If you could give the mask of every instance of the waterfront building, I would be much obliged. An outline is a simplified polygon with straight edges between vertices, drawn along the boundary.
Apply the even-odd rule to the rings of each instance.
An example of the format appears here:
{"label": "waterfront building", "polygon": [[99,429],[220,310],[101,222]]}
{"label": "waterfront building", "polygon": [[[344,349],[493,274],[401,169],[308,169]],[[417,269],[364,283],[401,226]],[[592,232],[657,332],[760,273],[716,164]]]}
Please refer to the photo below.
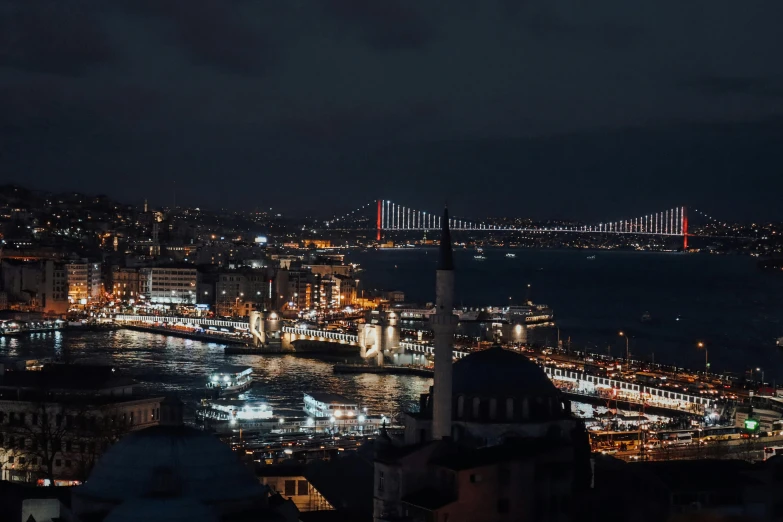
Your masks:
{"label": "waterfront building", "polygon": [[139,274],[142,296],[152,304],[195,304],[198,274],[194,265],[170,265],[168,266],[147,267],[139,269]]}
{"label": "waterfront building", "polygon": [[42,288],[40,294],[41,311],[50,315],[62,315],[68,312],[69,304],[68,298],[67,269],[65,263],[51,260],[42,261],[43,269]]}
{"label": "waterfront building", "polygon": [[68,291],[68,298],[71,303],[85,304],[90,294],[90,281],[88,273],[89,262],[81,261],[73,261],[66,264]]}
{"label": "waterfront building", "polygon": [[60,315],[66,313],[68,309],[68,293],[66,269],[64,263],[50,259],[23,260],[19,259],[3,259],[0,269],[0,288],[5,296],[4,303],[0,309],[12,308],[43,312],[54,315]]}
{"label": "waterfront building", "polygon": [[586,432],[581,422],[571,416],[569,405],[540,368],[522,354],[505,350],[499,346],[469,355],[452,365],[452,344],[458,316],[453,314],[454,268],[447,212],[444,212],[439,264],[436,274],[436,312],[429,317],[435,336],[435,372],[432,392],[422,395],[419,413],[406,413],[404,440],[382,438],[377,447],[374,470],[374,517],[375,521],[408,520],[448,520],[452,522],[482,520],[569,520],[576,497],[588,488],[590,475],[590,450]]}
{"label": "waterfront building", "polygon": [[140,298],[140,294],[141,282],[139,272],[136,268],[122,268],[118,266],[113,266],[110,273],[109,288],[113,299],[126,303],[131,301],[138,302]]}
{"label": "waterfront building", "polygon": [[215,297],[216,306],[215,311],[218,316],[247,317],[254,310],[263,310],[271,307],[272,289],[272,278],[266,269],[249,269],[243,269],[222,271],[217,277]]}
{"label": "waterfront building", "polygon": [[71,484],[85,479],[96,459],[107,446],[129,431],[157,424],[162,397],[152,397],[139,394],[136,390],[133,381],[118,375],[114,368],[79,365],[47,364],[39,371],[5,371],[0,378],[0,466],[3,480],[39,483]]}

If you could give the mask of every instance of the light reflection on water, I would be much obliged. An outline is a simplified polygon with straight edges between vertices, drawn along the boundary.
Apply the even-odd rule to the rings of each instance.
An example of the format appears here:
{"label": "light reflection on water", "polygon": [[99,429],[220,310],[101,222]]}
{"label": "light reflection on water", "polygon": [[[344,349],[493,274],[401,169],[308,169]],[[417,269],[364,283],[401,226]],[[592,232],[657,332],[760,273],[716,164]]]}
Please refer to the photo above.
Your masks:
{"label": "light reflection on water", "polygon": [[103,364],[111,364],[137,380],[141,388],[150,393],[176,393],[185,402],[192,405],[204,396],[204,386],[209,373],[225,366],[239,366],[252,367],[255,374],[255,386],[247,392],[248,399],[266,399],[278,415],[302,415],[302,394],[309,391],[321,391],[341,394],[356,400],[372,414],[395,414],[404,410],[417,409],[419,395],[427,391],[432,379],[410,376],[368,374],[338,375],[333,373],[331,363],[315,359],[289,355],[239,356],[224,356],[222,345],[154,334],[124,330],[105,332],[77,332],[71,331],[35,334],[18,337],[0,338],[0,357],[64,357],[75,362]]}

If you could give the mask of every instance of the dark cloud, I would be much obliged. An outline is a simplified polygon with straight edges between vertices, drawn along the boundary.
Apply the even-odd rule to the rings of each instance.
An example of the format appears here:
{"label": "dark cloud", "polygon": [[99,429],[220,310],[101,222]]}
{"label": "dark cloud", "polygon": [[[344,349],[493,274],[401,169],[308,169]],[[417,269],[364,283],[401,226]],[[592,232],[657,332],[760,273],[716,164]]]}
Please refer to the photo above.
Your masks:
{"label": "dark cloud", "polygon": [[434,27],[416,8],[417,3],[406,0],[391,0],[371,2],[360,0],[324,0],[324,8],[326,12],[348,23],[368,45],[378,50],[389,51],[419,49],[428,45],[435,36]]}
{"label": "dark cloud", "polygon": [[160,17],[173,27],[173,40],[181,46],[195,63],[212,66],[225,72],[252,75],[264,73],[271,67],[274,61],[273,45],[259,28],[243,18],[241,10],[250,3],[238,0],[124,0],[120,5],[128,12],[150,17]]}
{"label": "dark cloud", "polygon": [[[204,205],[275,206],[292,212],[323,207],[338,199],[421,198],[407,203],[428,209],[432,192],[444,186],[449,198],[485,212],[549,215],[565,207],[580,215],[627,200],[618,191],[638,195],[638,206],[680,203],[679,178],[692,177],[692,186],[708,185],[717,205],[731,209],[738,192],[727,183],[709,183],[712,166],[698,151],[713,150],[707,141],[685,139],[656,146],[682,128],[695,135],[725,121],[732,125],[716,139],[721,164],[740,170],[745,157],[762,157],[775,166],[775,155],[762,155],[750,144],[726,148],[751,135],[759,142],[780,132],[763,126],[749,131],[742,125],[783,115],[779,49],[783,48],[783,1],[759,0],[751,8],[732,0],[664,0],[642,3],[619,0],[451,0],[440,2],[403,0],[0,0],[0,172],[44,186],[58,185],[140,199],[144,190],[168,175],[183,178],[182,200]],[[783,190],[782,182],[767,188],[756,177],[744,206],[749,215],[759,210],[749,202]],[[291,199],[284,181],[291,178],[320,187]],[[254,183],[263,174],[262,193],[235,190]],[[633,140],[621,140],[627,129],[636,129]],[[135,180],[132,184],[115,183],[116,175]],[[657,180],[654,192],[638,180]],[[233,183],[214,183],[230,172]],[[752,169],[768,174],[755,159]],[[693,122],[710,124],[693,130]],[[726,169],[720,179],[732,181]]]}
{"label": "dark cloud", "polygon": [[434,130],[443,115],[442,108],[433,102],[421,102],[400,110],[396,110],[392,113],[380,113],[372,107],[359,107],[344,111],[339,111],[323,115],[307,115],[284,122],[280,126],[280,131],[296,139],[314,143],[337,143],[348,144],[360,142],[383,142],[387,140],[404,141],[413,138],[422,139],[424,129]]}
{"label": "dark cloud", "polygon": [[685,87],[704,95],[718,97],[739,95],[766,98],[783,98],[783,77],[766,77],[714,76],[703,76],[693,80],[682,82]]}
{"label": "dark cloud", "polygon": [[92,3],[76,0],[65,2],[42,0],[13,0],[0,3],[0,66],[12,67],[24,70],[62,75],[83,75],[95,67],[116,61],[117,53],[94,11]]}

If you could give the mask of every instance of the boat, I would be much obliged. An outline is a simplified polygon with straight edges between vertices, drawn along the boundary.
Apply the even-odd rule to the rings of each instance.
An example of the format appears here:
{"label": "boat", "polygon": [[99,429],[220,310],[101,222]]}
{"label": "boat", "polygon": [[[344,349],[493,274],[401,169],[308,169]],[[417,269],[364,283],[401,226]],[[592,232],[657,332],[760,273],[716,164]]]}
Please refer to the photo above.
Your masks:
{"label": "boat", "polygon": [[587,260],[595,260],[596,258],[596,256],[594,255],[589,255],[591,256],[587,256]]}
{"label": "boat", "polygon": [[309,417],[318,418],[325,418],[360,417],[362,412],[357,403],[341,395],[332,393],[319,392],[304,393],[304,405],[303,410]]}
{"label": "boat", "polygon": [[641,317],[641,321],[644,322],[651,322],[652,318],[649,312],[647,310]]}
{"label": "boat", "polygon": [[274,416],[272,407],[264,400],[213,399],[203,399],[196,411],[196,421],[206,430],[220,434],[255,433],[264,434],[309,433],[350,433],[358,435],[377,433],[381,426],[394,427],[394,420],[384,415],[371,416],[355,402],[341,395],[322,392],[304,393],[304,416],[288,417]]}
{"label": "boat", "polygon": [[253,372],[251,368],[248,368],[237,371],[236,369],[227,369],[212,373],[209,377],[206,387],[208,391],[212,393],[212,396],[216,398],[229,395],[241,393],[252,387],[253,381]]}
{"label": "boat", "polygon": [[554,312],[548,305],[542,304],[535,304],[529,301],[526,305],[518,306],[510,306],[502,311],[500,318],[512,323],[523,322],[528,326],[544,324],[550,324],[554,319]]}
{"label": "boat", "polygon": [[474,256],[474,259],[481,261],[485,260],[486,258],[486,256],[479,254]]}
{"label": "boat", "polygon": [[779,337],[776,341],[776,345],[779,347],[783,348],[783,337]]}
{"label": "boat", "polygon": [[516,254],[514,253],[509,252],[504,255],[508,258],[516,258]]}
{"label": "boat", "polygon": [[253,401],[248,400],[228,399],[203,399],[200,407],[197,411],[197,418],[203,421],[216,423],[227,422],[233,424],[237,424],[243,421],[249,421],[268,420],[273,418],[273,409],[266,402],[257,400]]}

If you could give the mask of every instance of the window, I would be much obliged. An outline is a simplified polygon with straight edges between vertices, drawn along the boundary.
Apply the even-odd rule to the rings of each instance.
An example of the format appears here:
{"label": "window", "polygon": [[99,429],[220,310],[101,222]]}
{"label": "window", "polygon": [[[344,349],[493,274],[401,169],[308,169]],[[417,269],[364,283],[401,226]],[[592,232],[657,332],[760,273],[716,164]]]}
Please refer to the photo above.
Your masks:
{"label": "window", "polygon": [[26,462],[26,458],[24,456],[20,456],[22,457],[19,457],[19,463],[20,465],[24,465]]}
{"label": "window", "polygon": [[55,459],[55,467],[60,467],[61,465],[61,459]]}
{"label": "window", "polygon": [[71,460],[67,459],[65,461],[65,467],[70,468],[71,466]]}
{"label": "window", "polygon": [[510,469],[502,467],[498,471],[498,480],[501,485],[506,485],[510,482],[511,474]]}
{"label": "window", "polygon": [[26,414],[24,413],[20,413],[19,416],[19,421],[20,425],[24,425],[26,421]]}
{"label": "window", "polygon": [[463,418],[464,414],[464,405],[465,399],[463,395],[458,396],[457,405],[457,418],[459,419]]}
{"label": "window", "polygon": [[476,397],[474,397],[472,403],[472,417],[476,420],[479,416],[480,402],[480,398]]}
{"label": "window", "polygon": [[309,492],[307,480],[299,480],[298,483],[298,489],[297,494],[301,496],[304,495],[308,495]]}
{"label": "window", "polygon": [[495,398],[491,398],[489,404],[489,418],[493,420],[496,419],[497,413],[497,399]]}
{"label": "window", "polygon": [[296,481],[294,480],[285,480],[284,487],[284,492],[285,496],[289,496],[287,497],[294,496],[296,493]]}
{"label": "window", "polygon": [[38,424],[38,414],[32,414],[31,419],[31,424],[35,426],[39,425]]}
{"label": "window", "polygon": [[509,499],[507,498],[499,498],[497,502],[497,509],[498,513],[508,513],[509,511]]}
{"label": "window", "polygon": [[15,457],[13,456],[8,456],[8,462],[9,464],[13,464],[15,460]]}
{"label": "window", "polygon": [[379,471],[378,490],[378,492],[383,492],[385,488],[385,480],[384,473],[383,471]]}
{"label": "window", "polygon": [[69,440],[65,442],[65,451],[67,452],[71,452],[72,450],[72,442]]}
{"label": "window", "polygon": [[478,474],[471,474],[470,477],[470,482],[473,483],[477,483],[482,481],[482,475]]}

